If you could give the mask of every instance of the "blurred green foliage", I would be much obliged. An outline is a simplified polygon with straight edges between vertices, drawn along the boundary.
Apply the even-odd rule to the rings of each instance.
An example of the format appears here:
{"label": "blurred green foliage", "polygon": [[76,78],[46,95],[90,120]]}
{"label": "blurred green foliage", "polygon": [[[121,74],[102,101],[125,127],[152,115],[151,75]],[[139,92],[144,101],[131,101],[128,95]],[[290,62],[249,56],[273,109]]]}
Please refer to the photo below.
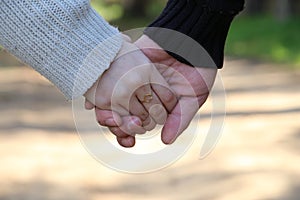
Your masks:
{"label": "blurred green foliage", "polygon": [[136,8],[134,4],[135,3],[142,0],[92,0],[91,3],[95,10],[103,16],[107,20],[113,25],[117,26],[121,31],[131,30],[129,29],[144,27],[148,25],[152,21],[160,14],[167,2],[167,0],[151,0],[143,1],[142,8],[143,12],[136,12]]}
{"label": "blurred green foliage", "polygon": [[[149,21],[149,19],[152,19],[158,16],[161,12],[163,8],[166,4],[167,0],[144,0],[141,4],[140,1],[142,0],[91,0],[91,3],[97,12],[101,13],[102,16],[107,20],[111,22],[120,21],[120,22],[124,22],[133,20],[136,21]],[[138,3],[139,3],[138,7],[136,7],[137,2]],[[139,14],[140,16],[135,15],[135,14]],[[139,8],[141,10],[135,10]],[[127,24],[131,24],[130,22]],[[123,26],[124,28],[127,26]]]}
{"label": "blurred green foliage", "polygon": [[124,10],[122,6],[120,3],[112,1],[93,0],[92,0],[91,3],[94,9],[103,16],[106,20],[110,21],[118,19],[122,17],[124,13]]}
{"label": "blurred green foliage", "polygon": [[273,17],[267,16],[242,16],[235,19],[231,27],[227,41],[227,45],[225,51],[228,55],[249,58],[261,59],[267,61],[290,64],[294,67],[300,68],[300,18],[292,18],[285,22],[278,22]]}
{"label": "blurred green foliage", "polygon": [[150,1],[150,2],[146,11],[148,12],[146,13],[148,17],[155,18],[159,15],[165,6],[166,6],[167,0],[154,0]]}

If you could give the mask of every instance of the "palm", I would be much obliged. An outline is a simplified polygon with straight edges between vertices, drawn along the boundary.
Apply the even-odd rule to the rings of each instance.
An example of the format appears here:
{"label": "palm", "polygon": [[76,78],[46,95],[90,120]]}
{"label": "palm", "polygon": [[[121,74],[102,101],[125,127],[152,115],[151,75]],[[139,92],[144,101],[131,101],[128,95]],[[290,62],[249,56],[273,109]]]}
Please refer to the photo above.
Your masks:
{"label": "palm", "polygon": [[200,107],[203,104],[208,96],[209,92],[208,86],[206,84],[201,74],[197,69],[198,68],[191,67],[178,61],[166,53],[159,50],[149,50],[145,49],[147,50],[143,50],[144,54],[154,63],[156,63],[156,67],[171,87],[175,93],[179,98],[185,97],[186,98],[196,99]]}

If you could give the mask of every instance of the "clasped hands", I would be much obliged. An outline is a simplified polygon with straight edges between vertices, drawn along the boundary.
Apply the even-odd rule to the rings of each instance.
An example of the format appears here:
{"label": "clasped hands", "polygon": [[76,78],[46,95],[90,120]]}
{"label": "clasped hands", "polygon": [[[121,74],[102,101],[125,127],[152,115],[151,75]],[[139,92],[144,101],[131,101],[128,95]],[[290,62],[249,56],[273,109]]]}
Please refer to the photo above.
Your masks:
{"label": "clasped hands", "polygon": [[86,99],[85,108],[89,110],[95,109],[96,118],[100,125],[108,127],[111,132],[115,135],[119,144],[124,147],[133,147],[135,144],[135,134],[143,134],[154,129],[157,124],[163,125],[161,136],[162,142],[166,144],[172,144],[177,138],[188,126],[199,109],[205,102],[213,85],[218,70],[211,68],[192,67],[176,60],[158,46],[155,42],[145,35],[144,35],[133,44],[125,35],[122,48],[110,66],[101,76],[95,84],[84,95]]}

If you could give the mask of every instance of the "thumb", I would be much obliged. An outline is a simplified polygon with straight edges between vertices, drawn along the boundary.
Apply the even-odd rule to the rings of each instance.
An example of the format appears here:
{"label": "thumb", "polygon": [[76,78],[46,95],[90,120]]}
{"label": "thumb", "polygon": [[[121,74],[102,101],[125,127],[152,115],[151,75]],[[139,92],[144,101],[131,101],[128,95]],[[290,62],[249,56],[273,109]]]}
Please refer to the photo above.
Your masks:
{"label": "thumb", "polygon": [[199,106],[197,98],[188,97],[184,97],[180,99],[175,107],[169,115],[164,126],[162,130],[162,135],[161,135],[163,143],[168,144],[172,144],[178,137],[189,125],[197,112],[199,108]]}
{"label": "thumb", "polygon": [[85,109],[87,110],[91,110],[96,107],[95,106],[95,105],[89,101],[90,100],[85,99]]}

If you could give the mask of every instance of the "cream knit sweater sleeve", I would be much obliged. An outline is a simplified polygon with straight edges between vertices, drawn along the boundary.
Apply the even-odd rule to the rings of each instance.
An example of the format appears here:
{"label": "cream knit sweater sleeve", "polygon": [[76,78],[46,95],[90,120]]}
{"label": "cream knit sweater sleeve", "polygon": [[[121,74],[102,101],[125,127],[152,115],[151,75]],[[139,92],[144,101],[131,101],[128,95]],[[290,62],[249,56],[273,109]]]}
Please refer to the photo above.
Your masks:
{"label": "cream knit sweater sleeve", "polygon": [[49,80],[69,99],[75,98],[83,95],[109,66],[112,61],[121,47],[122,41],[121,35],[117,29],[111,26],[91,8],[89,0],[0,0],[0,45],[25,63],[33,68]]}

